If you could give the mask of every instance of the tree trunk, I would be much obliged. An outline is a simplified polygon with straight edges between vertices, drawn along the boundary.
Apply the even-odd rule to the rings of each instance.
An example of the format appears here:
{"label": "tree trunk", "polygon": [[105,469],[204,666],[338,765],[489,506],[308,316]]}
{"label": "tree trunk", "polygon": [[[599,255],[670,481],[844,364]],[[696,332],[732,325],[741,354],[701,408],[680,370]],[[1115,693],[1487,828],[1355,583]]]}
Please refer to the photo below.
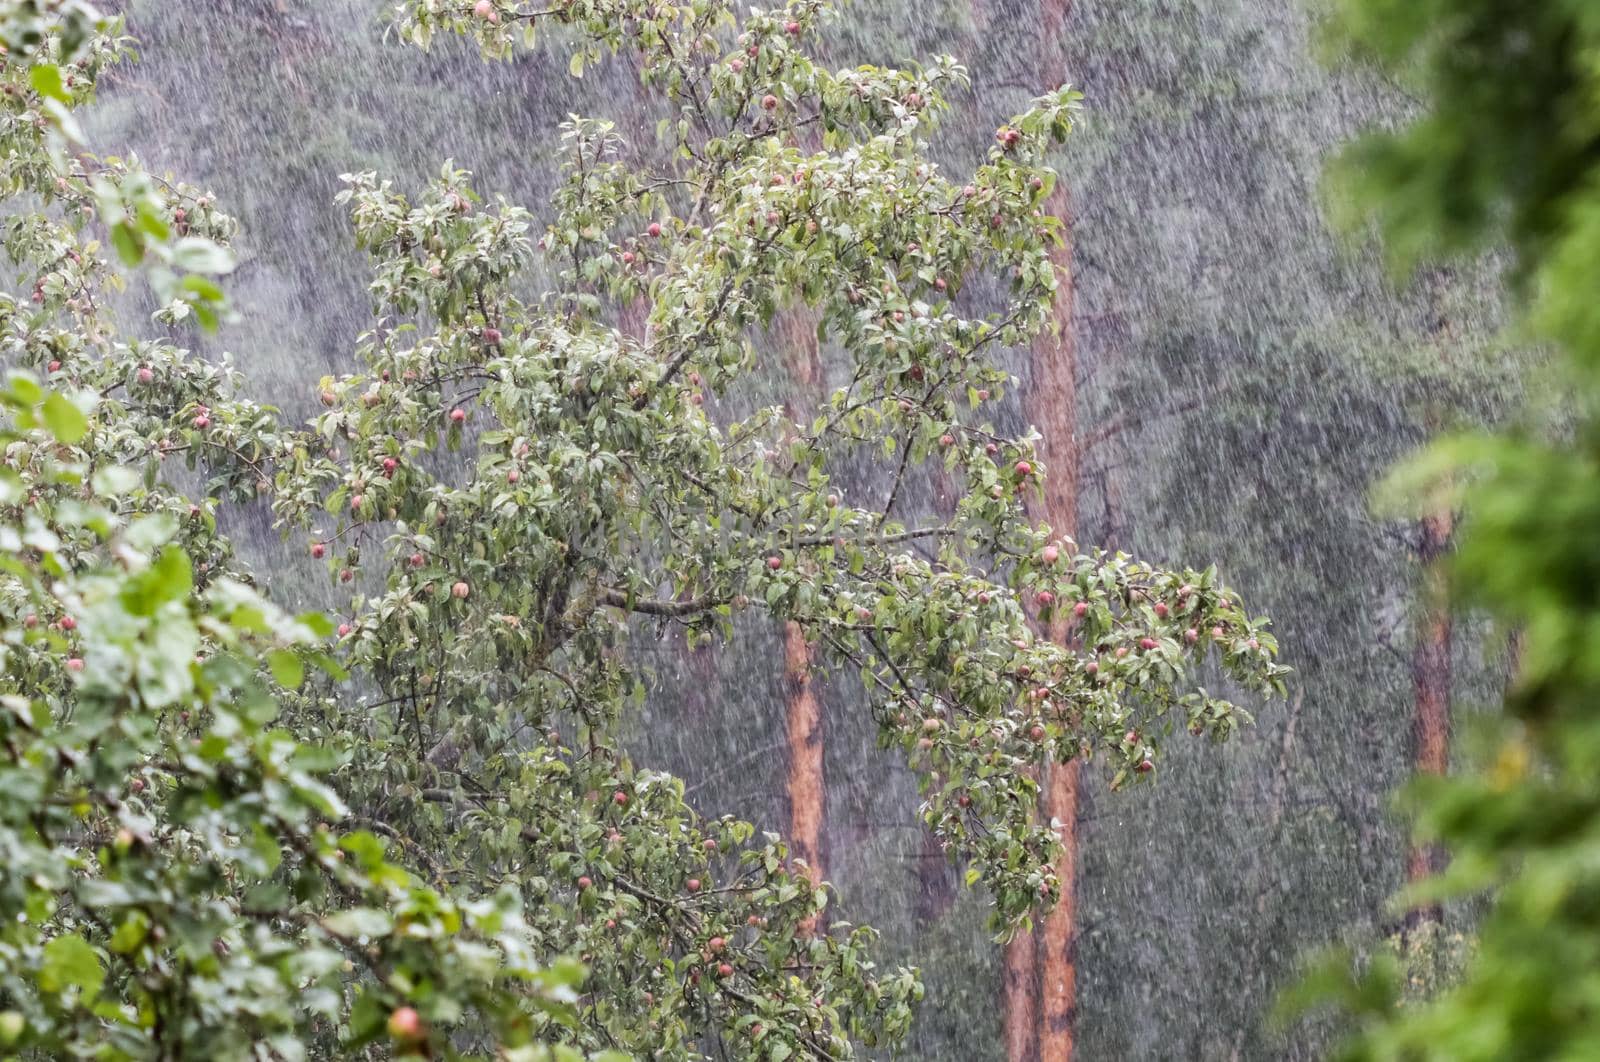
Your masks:
{"label": "tree trunk", "polygon": [[[1071,269],[1070,196],[1063,182],[1053,192],[1045,209],[1063,221],[1068,239],[1052,252],[1059,284],[1054,307],[1055,331],[1043,333],[1033,344],[1033,379],[1026,406],[1028,418],[1043,434],[1039,449],[1047,474],[1040,518],[1060,537],[1075,537],[1078,523],[1079,458],[1076,417],[1076,350],[1072,328],[1074,292]],[[1052,765],[1044,792],[1044,815],[1056,823],[1063,850],[1057,869],[1062,901],[1044,920],[1037,945],[1041,996],[1037,1053],[1041,1062],[1067,1062],[1072,1056],[1076,984],[1075,964],[1077,832],[1080,774],[1079,763]],[[1059,623],[1050,635],[1065,641],[1069,632]]]}
{"label": "tree trunk", "polygon": [[[807,876],[815,884],[824,880],[824,836],[826,805],[823,714],[812,675],[813,654],[800,625],[789,621],[784,626],[784,680],[788,758],[787,784],[790,812],[788,838],[791,856],[804,862]],[[791,419],[797,419],[815,397],[823,377],[813,315],[797,309],[784,317],[776,335],[784,344],[788,371],[795,398],[788,404]],[[802,925],[803,932],[815,932],[818,927],[815,918]]]}
{"label": "tree trunk", "polygon": [[[1421,773],[1443,775],[1448,769],[1452,672],[1451,665],[1452,623],[1443,568],[1440,562],[1448,550],[1453,524],[1452,514],[1446,510],[1427,515],[1421,522],[1418,558],[1423,567],[1420,597],[1423,611],[1412,656],[1414,707],[1412,735],[1415,770]],[[1409,884],[1420,881],[1443,869],[1443,852],[1434,845],[1413,845],[1408,855],[1406,877]],[[1408,929],[1439,920],[1442,915],[1437,905],[1425,905],[1407,913]]]}

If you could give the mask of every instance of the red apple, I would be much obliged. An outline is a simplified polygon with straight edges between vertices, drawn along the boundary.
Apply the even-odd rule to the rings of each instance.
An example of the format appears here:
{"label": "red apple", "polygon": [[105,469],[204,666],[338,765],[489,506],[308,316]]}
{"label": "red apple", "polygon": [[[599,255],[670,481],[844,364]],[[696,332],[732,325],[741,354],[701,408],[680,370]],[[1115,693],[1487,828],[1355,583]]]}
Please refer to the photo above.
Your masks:
{"label": "red apple", "polygon": [[348,583],[353,580],[353,570],[346,568],[341,571],[339,577],[341,582]]}
{"label": "red apple", "polygon": [[420,552],[416,552],[411,555],[409,559],[410,565],[414,568],[419,568],[425,565],[425,556]]}
{"label": "red apple", "polygon": [[132,793],[137,794],[142,793],[146,787],[144,779],[136,777],[131,780],[129,788]]}
{"label": "red apple", "polygon": [[1020,477],[1027,477],[1031,475],[1033,470],[1031,464],[1027,461],[1018,461],[1014,467],[1015,473]]}
{"label": "red apple", "polygon": [[470,585],[465,581],[457,581],[452,585],[451,592],[452,596],[457,599],[464,599],[468,597],[470,593]]}
{"label": "red apple", "polygon": [[940,445],[944,447],[949,447],[953,445],[955,441],[954,437],[947,433],[940,437]]}
{"label": "red apple", "polygon": [[1044,564],[1048,565],[1052,565],[1056,563],[1059,557],[1059,548],[1054,545],[1048,545],[1041,551],[1041,558]]}
{"label": "red apple", "polygon": [[647,235],[653,238],[657,238],[661,236],[663,231],[662,226],[659,222],[651,222],[647,228]]}
{"label": "red apple", "polygon": [[790,20],[785,25],[785,32],[792,36],[797,35],[801,32],[801,24],[797,21]]}
{"label": "red apple", "polygon": [[709,950],[715,954],[723,951],[725,946],[725,941],[723,937],[719,936],[715,936],[710,939],[708,943]]}
{"label": "red apple", "polygon": [[482,337],[485,342],[491,345],[498,345],[501,341],[502,335],[499,329],[492,327],[485,327],[482,332]]}
{"label": "red apple", "polygon": [[1036,600],[1040,606],[1049,606],[1055,601],[1055,595],[1050,590],[1042,590],[1037,593]]}
{"label": "red apple", "polygon": [[520,479],[520,472],[514,468],[508,471],[506,475],[507,482],[510,484],[516,484]]}
{"label": "red apple", "polygon": [[1159,643],[1154,638],[1146,637],[1140,640],[1140,647],[1142,650],[1149,651],[1157,648]]}
{"label": "red apple", "polygon": [[[412,1042],[421,1039],[423,1035],[423,1024],[417,1011],[408,1005],[395,1010],[388,1019],[387,1030],[392,1038],[398,1041]],[[481,0],[480,5],[486,4],[489,0]]]}
{"label": "red apple", "polygon": [[689,878],[685,884],[686,890],[691,893],[697,893],[701,887],[701,881],[697,878]]}
{"label": "red apple", "polygon": [[449,415],[449,419],[456,424],[462,424],[466,419],[466,414],[465,410],[457,408],[452,410]]}
{"label": "red apple", "polygon": [[59,622],[60,628],[64,631],[70,632],[76,628],[76,620],[71,616],[64,616]]}
{"label": "red apple", "polygon": [[1184,633],[1184,638],[1187,644],[1196,644],[1200,633],[1194,628],[1189,628]]}
{"label": "red apple", "polygon": [[593,884],[591,877],[584,875],[578,878],[576,883],[578,890],[588,890]]}
{"label": "red apple", "polygon": [[154,372],[147,366],[141,366],[137,373],[138,382],[142,384],[150,384],[154,379]]}
{"label": "red apple", "polygon": [[772,94],[768,94],[763,97],[761,103],[762,107],[768,111],[772,111],[776,109],[779,102],[777,97]]}
{"label": "red apple", "polygon": [[779,571],[783,566],[783,558],[775,555],[768,558],[767,563],[768,568],[773,571]]}
{"label": "red apple", "polygon": [[717,971],[719,976],[725,978],[729,977],[733,974],[734,970],[733,966],[725,962],[718,965]]}
{"label": "red apple", "polygon": [[75,672],[82,671],[84,666],[84,660],[74,657],[66,660],[66,665],[68,669]]}
{"label": "red apple", "polygon": [[618,790],[613,795],[613,802],[619,806],[625,806],[629,800],[628,796],[625,792]]}
{"label": "red apple", "polygon": [[193,427],[197,429],[203,430],[209,427],[210,421],[206,415],[202,414],[195,416],[192,422]]}
{"label": "red apple", "polygon": [[1137,766],[1137,770],[1142,773],[1147,773],[1154,769],[1153,762],[1148,759],[1143,759]]}
{"label": "red apple", "polygon": [[339,637],[343,638],[349,635],[352,629],[348,623],[341,623],[338,627],[337,632]]}

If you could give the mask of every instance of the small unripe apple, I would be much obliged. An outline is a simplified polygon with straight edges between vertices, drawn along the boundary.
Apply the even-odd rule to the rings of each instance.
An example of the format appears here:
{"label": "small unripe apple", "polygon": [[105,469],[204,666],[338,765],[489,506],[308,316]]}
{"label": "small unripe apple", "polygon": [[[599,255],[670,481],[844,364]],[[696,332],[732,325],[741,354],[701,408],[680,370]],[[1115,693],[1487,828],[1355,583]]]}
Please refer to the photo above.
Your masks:
{"label": "small unripe apple", "polygon": [[942,728],[943,724],[941,720],[937,718],[928,718],[924,720],[922,725],[924,730],[929,733],[933,733],[937,732]]}
{"label": "small unripe apple", "polygon": [[872,611],[868,608],[862,606],[856,608],[856,616],[858,621],[863,622],[871,621],[873,615]]}
{"label": "small unripe apple", "polygon": [[1225,632],[1223,627],[1219,625],[1213,627],[1211,630],[1211,635],[1214,640],[1222,640],[1225,636]]}
{"label": "small unripe apple", "polygon": [[1099,672],[1098,663],[1094,661],[1087,662],[1084,669],[1086,674],[1092,676],[1096,675]]}
{"label": "small unripe apple", "polygon": [[451,594],[455,599],[464,599],[468,597],[470,593],[470,585],[465,581],[457,581],[452,585]]}
{"label": "small unripe apple", "polygon": [[1247,646],[1254,651],[1260,648],[1260,644],[1258,640],[1254,638],[1248,639]]}
{"label": "small unripe apple", "polygon": [[903,311],[897,310],[893,313],[893,318],[896,323],[903,323],[905,319],[905,315]]}
{"label": "small unripe apple", "polygon": [[462,424],[466,419],[466,414],[465,410],[457,408],[452,410],[449,415],[449,419],[456,424]]}
{"label": "small unripe apple", "polygon": [[1039,177],[1036,176],[1030,180],[1030,188],[1034,191],[1038,191],[1042,190],[1044,181]]}
{"label": "small unripe apple", "polygon": [[775,110],[779,102],[777,97],[772,94],[766,94],[763,98],[761,102],[762,107],[769,111]]}
{"label": "small unripe apple", "polygon": [[1125,658],[1128,654],[1129,650],[1126,646],[1121,646],[1116,649],[1114,655],[1119,659]]}
{"label": "small unripe apple", "polygon": [[320,393],[320,399],[323,405],[329,407],[333,406],[336,402],[337,398],[336,394],[330,390],[325,390]]}

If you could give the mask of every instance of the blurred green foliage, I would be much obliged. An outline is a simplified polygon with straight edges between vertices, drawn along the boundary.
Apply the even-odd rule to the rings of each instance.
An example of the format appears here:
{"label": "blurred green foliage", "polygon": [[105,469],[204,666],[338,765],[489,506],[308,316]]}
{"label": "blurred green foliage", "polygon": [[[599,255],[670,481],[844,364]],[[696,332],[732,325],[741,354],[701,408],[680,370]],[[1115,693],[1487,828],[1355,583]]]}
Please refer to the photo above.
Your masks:
{"label": "blurred green foliage", "polygon": [[1304,992],[1337,998],[1361,1023],[1341,1057],[1376,1060],[1578,1059],[1600,1056],[1600,833],[1600,423],[1593,413],[1595,371],[1600,365],[1600,299],[1595,298],[1600,226],[1600,8],[1593,4],[1491,0],[1345,0],[1335,39],[1359,59],[1395,74],[1417,93],[1417,113],[1395,130],[1372,136],[1343,161],[1400,263],[1501,245],[1513,249],[1518,290],[1532,334],[1562,351],[1564,379],[1574,380],[1575,421],[1558,433],[1527,429],[1446,439],[1400,471],[1386,487],[1390,494],[1458,505],[1467,515],[1449,574],[1458,606],[1489,614],[1520,648],[1513,685],[1480,762],[1452,777],[1418,779],[1403,799],[1421,840],[1444,843],[1453,856],[1449,870],[1403,895],[1401,903],[1486,894],[1491,903],[1460,979],[1424,1004],[1396,1009],[1407,984],[1400,963],[1379,960],[1356,979],[1336,965],[1321,971]]}

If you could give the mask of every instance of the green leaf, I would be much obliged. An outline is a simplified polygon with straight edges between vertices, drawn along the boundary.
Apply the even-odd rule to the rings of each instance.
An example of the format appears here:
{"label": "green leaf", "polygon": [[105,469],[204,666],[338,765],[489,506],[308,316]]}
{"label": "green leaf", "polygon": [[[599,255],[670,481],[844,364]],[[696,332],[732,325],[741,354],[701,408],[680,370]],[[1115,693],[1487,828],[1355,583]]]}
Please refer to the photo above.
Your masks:
{"label": "green leaf", "polygon": [[48,994],[60,994],[70,988],[77,988],[85,1002],[92,1000],[98,993],[105,980],[105,974],[97,954],[88,942],[75,935],[56,937],[45,946],[38,976],[39,987]]}
{"label": "green leaf", "polygon": [[294,689],[298,688],[304,680],[304,666],[299,657],[290,650],[275,650],[268,654],[268,663],[275,681],[285,688]]}
{"label": "green leaf", "polygon": [[53,435],[60,441],[69,445],[79,442],[87,432],[88,420],[84,413],[67,398],[58,393],[51,393],[44,400],[42,413],[45,424]]}
{"label": "green leaf", "polygon": [[55,65],[45,64],[33,67],[30,73],[30,81],[35,91],[44,97],[66,103],[71,102],[71,96],[67,91],[59,68]]}

